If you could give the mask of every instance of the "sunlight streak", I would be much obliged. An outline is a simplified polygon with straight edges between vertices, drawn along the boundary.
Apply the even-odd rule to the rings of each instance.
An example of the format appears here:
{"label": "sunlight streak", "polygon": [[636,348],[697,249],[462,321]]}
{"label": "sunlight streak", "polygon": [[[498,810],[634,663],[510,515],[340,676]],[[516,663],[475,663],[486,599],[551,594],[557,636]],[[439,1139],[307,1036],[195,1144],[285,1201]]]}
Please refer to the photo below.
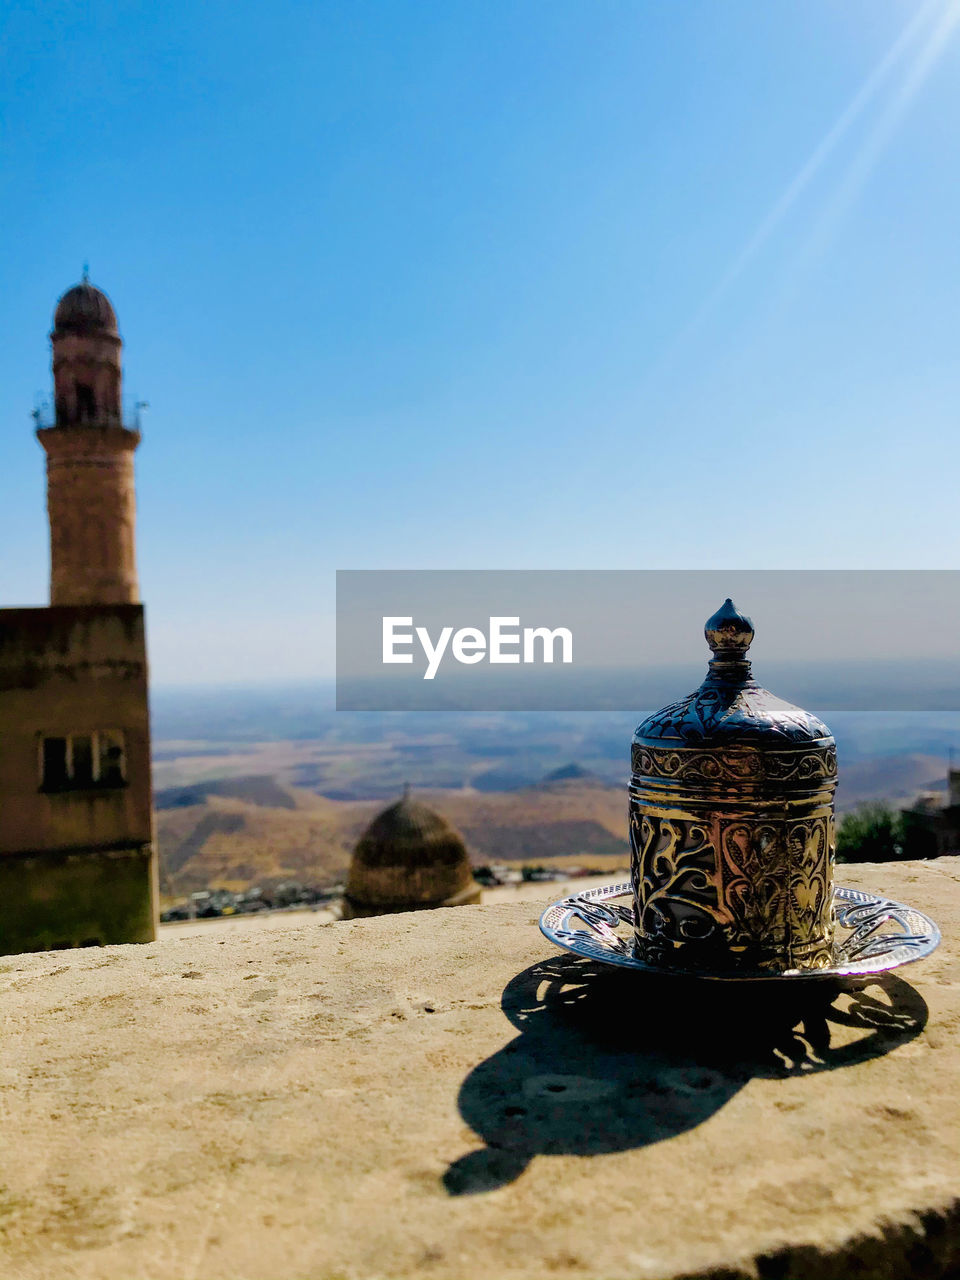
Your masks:
{"label": "sunlight streak", "polygon": [[939,11],[940,17],[901,88],[858,158],[864,164],[857,164],[841,191],[852,199],[858,184],[875,162],[884,144],[932,65],[945,47],[960,10],[959,0],[949,0],[944,10],[943,0],[927,0],[909,22],[774,203],[673,345],[673,351],[696,331],[759,252],[903,60],[921,31]]}
{"label": "sunlight streak", "polygon": [[804,255],[807,260],[825,247],[866,183],[890,140],[928,76],[946,49],[960,18],[960,0],[949,0],[936,24],[914,60],[898,89],[886,106],[870,133],[855,156],[831,203],[821,216]]}

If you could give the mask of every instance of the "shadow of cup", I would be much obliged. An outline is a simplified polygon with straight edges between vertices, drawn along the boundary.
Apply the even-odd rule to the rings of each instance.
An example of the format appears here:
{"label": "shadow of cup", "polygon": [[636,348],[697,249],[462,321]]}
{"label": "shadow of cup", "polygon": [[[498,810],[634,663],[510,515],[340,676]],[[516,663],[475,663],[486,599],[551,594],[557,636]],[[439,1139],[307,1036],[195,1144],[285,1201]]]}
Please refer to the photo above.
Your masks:
{"label": "shadow of cup", "polygon": [[692,1129],[719,1109],[752,1078],[812,1075],[877,1057],[920,1034],[927,1020],[926,1003],[904,979],[885,974],[873,978],[781,983],[718,983],[688,978],[621,973],[573,956],[558,956],[536,964],[516,976],[504,990],[501,1007],[521,1035],[469,1072],[457,1097],[461,1115],[486,1145],[456,1160],[444,1174],[444,1185],[451,1195],[478,1193],[501,1186],[515,1179],[536,1155],[560,1154],[589,1156],[641,1147]]}

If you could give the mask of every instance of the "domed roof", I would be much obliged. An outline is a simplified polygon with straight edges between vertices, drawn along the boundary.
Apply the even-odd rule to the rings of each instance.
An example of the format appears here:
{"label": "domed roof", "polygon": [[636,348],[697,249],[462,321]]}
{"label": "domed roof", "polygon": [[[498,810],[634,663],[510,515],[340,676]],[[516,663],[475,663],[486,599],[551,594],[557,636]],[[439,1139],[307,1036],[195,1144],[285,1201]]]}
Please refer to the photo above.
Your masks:
{"label": "domed roof", "polygon": [[113,306],[105,293],[91,284],[85,275],[82,281],[66,291],[59,300],[54,317],[54,331],[84,333],[103,332],[118,334],[117,318]]}
{"label": "domed roof", "polygon": [[444,818],[426,806],[406,796],[381,812],[371,823],[357,845],[354,858],[367,866],[402,865],[419,866],[427,859],[432,863],[449,864],[466,857],[466,849],[462,838]]}
{"label": "domed roof", "polygon": [[648,717],[637,729],[633,741],[638,746],[709,746],[716,744],[735,745],[736,741],[752,746],[818,743],[824,746],[834,745],[830,730],[818,717],[779,698],[760,686],[751,676],[751,663],[744,658],[754,636],[753,624],[728,600],[705,624],[705,636],[714,655],[703,683],[695,692]]}
{"label": "domed roof", "polygon": [[356,845],[347,879],[346,894],[349,902],[388,911],[443,905],[476,889],[464,840],[445,819],[429,808],[405,795],[402,799],[381,812],[371,823]]}

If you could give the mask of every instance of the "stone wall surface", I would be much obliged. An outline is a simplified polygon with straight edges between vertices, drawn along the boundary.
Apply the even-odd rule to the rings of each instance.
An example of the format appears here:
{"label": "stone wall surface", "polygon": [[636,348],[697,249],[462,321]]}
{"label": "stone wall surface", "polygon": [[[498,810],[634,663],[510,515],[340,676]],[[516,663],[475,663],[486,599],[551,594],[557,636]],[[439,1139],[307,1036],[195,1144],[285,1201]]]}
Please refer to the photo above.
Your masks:
{"label": "stone wall surface", "polygon": [[[157,869],[153,841],[147,665],[142,605],[119,604],[0,610],[0,954],[97,942],[152,940],[155,936]],[[43,784],[42,743],[45,737],[90,736],[106,730],[122,735],[125,783],[51,788]]]}
{"label": "stone wall surface", "polygon": [[134,452],[141,438],[138,431],[118,426],[60,426],[38,430],[38,437],[47,455],[47,506],[50,530],[51,574],[50,604],[58,606],[135,603],[139,598],[135,548],[135,513]]}
{"label": "stone wall surface", "polygon": [[830,1280],[960,1276],[960,858],[840,870],[841,883],[877,890],[927,911],[942,925],[945,942],[933,957],[885,978],[807,993],[789,984],[764,985],[751,992],[607,972],[557,954],[536,930],[537,909],[525,902],[167,940],[145,945],[8,957],[0,962],[3,1032],[0,1042],[0,1275],[11,1280],[319,1280],[418,1277],[440,1280],[566,1278]]}
{"label": "stone wall surface", "polygon": [[[138,605],[0,609],[0,723],[4,727],[0,749],[0,855],[148,844],[152,838],[149,719],[143,609]],[[44,735],[87,733],[107,729],[121,730],[124,736],[127,784],[111,793],[100,791],[53,793],[41,790],[40,741]]]}

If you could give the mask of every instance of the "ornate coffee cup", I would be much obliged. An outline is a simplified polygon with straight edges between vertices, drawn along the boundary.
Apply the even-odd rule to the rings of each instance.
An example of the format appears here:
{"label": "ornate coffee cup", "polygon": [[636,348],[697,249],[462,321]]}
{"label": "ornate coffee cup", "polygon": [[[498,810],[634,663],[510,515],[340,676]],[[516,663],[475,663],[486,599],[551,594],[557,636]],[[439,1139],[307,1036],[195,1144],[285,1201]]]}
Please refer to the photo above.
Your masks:
{"label": "ornate coffee cup", "polygon": [[675,970],[770,974],[827,967],[832,961],[835,836],[834,799],[837,779],[836,744],[829,730],[817,717],[772,695],[753,680],[746,653],[754,636],[753,624],[728,601],[706,623],[705,636],[714,655],[700,689],[646,719],[634,734],[630,796],[631,875],[634,900],[637,955],[648,964]]}

